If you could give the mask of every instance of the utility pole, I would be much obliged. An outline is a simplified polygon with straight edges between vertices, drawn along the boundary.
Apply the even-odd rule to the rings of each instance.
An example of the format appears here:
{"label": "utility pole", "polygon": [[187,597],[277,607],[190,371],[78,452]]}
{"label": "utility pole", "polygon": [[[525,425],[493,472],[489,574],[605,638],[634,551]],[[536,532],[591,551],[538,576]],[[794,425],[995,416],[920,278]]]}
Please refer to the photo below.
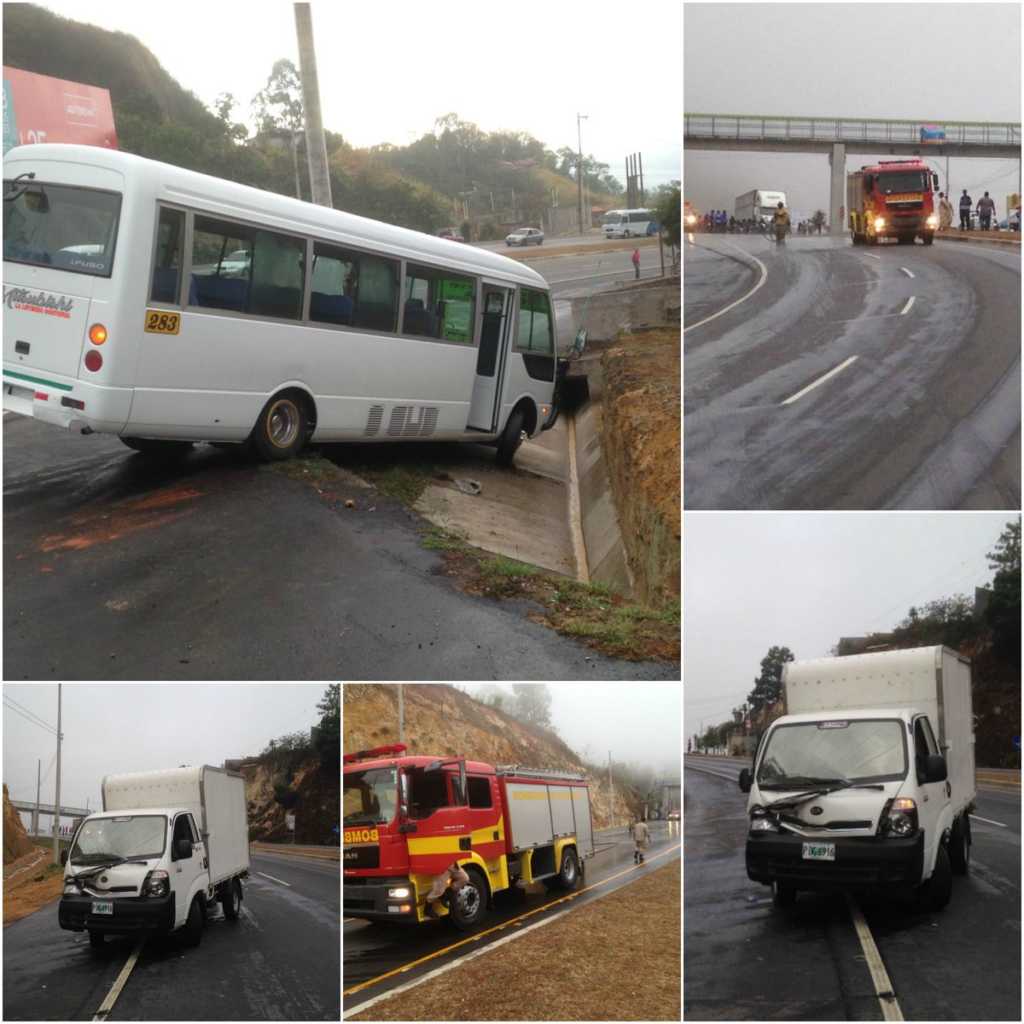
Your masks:
{"label": "utility pole", "polygon": [[588,118],[588,115],[581,115],[577,112],[578,148],[577,179],[578,189],[578,222],[580,235],[584,234],[582,181],[583,175],[583,166],[581,136],[581,120]]}
{"label": "utility pole", "polygon": [[62,684],[58,684],[57,748],[56,753],[56,795],[54,813],[53,855],[55,864],[60,864],[60,829],[61,787],[61,720]]}
{"label": "utility pole", "polygon": [[307,156],[309,169],[312,203],[332,208],[332,201],[325,140],[322,120],[310,5],[307,1],[294,4],[300,63],[300,78],[302,84]]}
{"label": "utility pole", "polygon": [[614,794],[612,776],[612,768],[611,753],[609,750],[608,755],[608,772],[609,792],[610,796],[609,801],[609,809],[611,815],[614,802]]}
{"label": "utility pole", "polygon": [[40,803],[41,767],[41,759],[37,759],[37,795],[35,809],[32,821],[32,828],[33,838],[39,835],[38,829],[39,825]]}
{"label": "utility pole", "polygon": [[404,743],[404,699],[403,684],[398,683],[398,691],[399,743]]}

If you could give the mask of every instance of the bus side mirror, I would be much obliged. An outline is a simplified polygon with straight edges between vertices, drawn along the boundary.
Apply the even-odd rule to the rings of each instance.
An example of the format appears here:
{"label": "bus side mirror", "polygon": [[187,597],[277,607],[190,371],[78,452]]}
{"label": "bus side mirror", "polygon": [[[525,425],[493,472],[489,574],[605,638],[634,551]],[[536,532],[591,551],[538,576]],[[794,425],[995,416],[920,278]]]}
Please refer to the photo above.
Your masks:
{"label": "bus side mirror", "polygon": [[741,791],[745,793],[749,793],[752,785],[752,776],[750,770],[745,768],[741,770],[738,779],[738,784]]}
{"label": "bus side mirror", "polygon": [[62,850],[60,856],[60,862],[62,866],[66,865],[68,857],[68,850]]}

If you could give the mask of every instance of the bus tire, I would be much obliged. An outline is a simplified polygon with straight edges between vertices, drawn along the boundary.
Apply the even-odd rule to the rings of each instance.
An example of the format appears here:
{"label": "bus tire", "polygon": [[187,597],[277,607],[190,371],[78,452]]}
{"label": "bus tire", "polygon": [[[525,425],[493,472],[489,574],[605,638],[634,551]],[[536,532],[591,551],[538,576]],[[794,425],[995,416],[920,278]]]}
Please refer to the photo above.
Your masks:
{"label": "bus tire", "polygon": [[525,416],[522,408],[515,408],[509,416],[503,432],[498,441],[496,462],[501,466],[511,466],[517,451],[522,441],[522,433],[524,428]]}
{"label": "bus tire", "polygon": [[483,919],[487,912],[489,893],[488,885],[481,871],[473,865],[467,865],[464,869],[470,880],[457,894],[453,892],[449,909],[449,917],[453,926],[460,931],[467,931],[476,927]]}
{"label": "bus tire", "polygon": [[257,457],[267,461],[284,461],[298,454],[306,443],[308,430],[308,417],[305,402],[295,391],[273,395],[263,408],[250,436],[250,443]]}
{"label": "bus tire", "polygon": [[127,437],[122,436],[120,439],[126,446],[139,453],[166,458],[172,458],[184,456],[193,448],[193,442],[171,440]]}

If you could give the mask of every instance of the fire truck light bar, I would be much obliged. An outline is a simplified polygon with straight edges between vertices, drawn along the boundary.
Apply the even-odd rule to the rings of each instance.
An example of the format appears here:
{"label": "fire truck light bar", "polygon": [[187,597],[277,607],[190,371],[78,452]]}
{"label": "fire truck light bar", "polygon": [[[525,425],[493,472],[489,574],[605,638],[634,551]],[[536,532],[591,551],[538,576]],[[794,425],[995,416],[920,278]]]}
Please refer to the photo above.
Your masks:
{"label": "fire truck light bar", "polygon": [[408,747],[404,744],[392,744],[364,750],[349,754],[344,754],[343,759],[346,764],[355,762],[359,760],[382,756],[390,754],[399,754],[404,752]]}

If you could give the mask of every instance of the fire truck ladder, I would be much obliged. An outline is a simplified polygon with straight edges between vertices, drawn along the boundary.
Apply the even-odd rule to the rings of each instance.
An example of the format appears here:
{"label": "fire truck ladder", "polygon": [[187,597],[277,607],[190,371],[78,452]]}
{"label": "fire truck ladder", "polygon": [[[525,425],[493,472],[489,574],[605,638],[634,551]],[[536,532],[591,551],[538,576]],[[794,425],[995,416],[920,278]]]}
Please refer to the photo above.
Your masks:
{"label": "fire truck ladder", "polygon": [[586,777],[581,774],[556,770],[534,769],[524,767],[516,764],[497,765],[495,771],[498,776],[517,776],[525,778],[535,778],[539,780],[549,779],[567,781],[585,781]]}

